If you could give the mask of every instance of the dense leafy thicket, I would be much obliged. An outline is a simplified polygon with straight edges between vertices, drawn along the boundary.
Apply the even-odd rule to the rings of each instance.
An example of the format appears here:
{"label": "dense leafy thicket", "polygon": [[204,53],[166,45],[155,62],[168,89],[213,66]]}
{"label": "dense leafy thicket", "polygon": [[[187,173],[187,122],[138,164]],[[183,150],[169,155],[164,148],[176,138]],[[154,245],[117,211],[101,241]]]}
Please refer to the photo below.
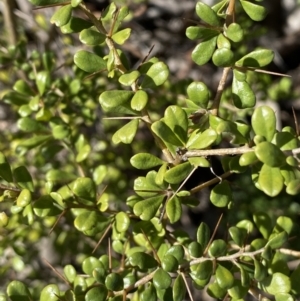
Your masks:
{"label": "dense leafy thicket", "polygon": [[[53,12],[50,21],[36,15],[43,31],[52,23],[64,34],[63,63],[59,53],[50,46],[48,51],[31,50],[22,38],[14,45],[0,50],[1,64],[10,66],[11,79],[2,78],[8,88],[2,96],[3,108],[8,115],[0,143],[0,212],[2,293],[0,300],[24,301],[29,300],[53,301],[60,300],[112,301],[123,300],[195,300],[204,295],[223,300],[244,300],[250,296],[257,300],[296,300],[300,294],[300,268],[294,260],[300,256],[299,247],[298,203],[292,198],[300,193],[299,151],[299,129],[288,126],[281,128],[274,110],[265,104],[256,105],[269,96],[275,100],[282,95],[291,95],[291,82],[287,76],[269,71],[266,67],[274,60],[274,51],[263,47],[250,48],[248,42],[253,36],[252,28],[266,17],[267,11],[261,1],[229,0],[218,1],[212,7],[199,1],[195,8],[197,17],[186,30],[187,38],[196,42],[190,57],[197,66],[212,64],[221,74],[217,89],[213,92],[204,82],[187,79],[177,83],[171,82],[168,65],[150,53],[136,65],[128,58],[122,47],[131,36],[131,29],[123,25],[132,17],[129,8],[112,3],[98,16],[88,9],[83,0],[29,0],[34,5]],[[201,193],[209,189],[209,201],[215,209],[215,225],[199,220],[195,231],[184,228],[182,220],[188,208],[197,208]],[[221,163],[222,174],[216,173],[213,163],[217,158]],[[211,174],[211,180],[197,181],[197,174]],[[275,86],[271,81],[274,77],[281,78]]]}

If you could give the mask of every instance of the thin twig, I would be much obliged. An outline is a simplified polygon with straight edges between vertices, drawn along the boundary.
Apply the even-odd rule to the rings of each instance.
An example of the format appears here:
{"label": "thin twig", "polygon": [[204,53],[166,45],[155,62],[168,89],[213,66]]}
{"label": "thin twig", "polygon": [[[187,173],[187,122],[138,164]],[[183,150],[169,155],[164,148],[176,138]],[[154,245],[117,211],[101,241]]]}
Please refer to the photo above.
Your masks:
{"label": "thin twig", "polygon": [[21,192],[21,189],[14,187],[9,186],[2,184],[0,184],[0,190],[7,190],[17,192]]}
{"label": "thin twig", "polygon": [[180,273],[182,277],[184,282],[189,296],[191,301],[194,301],[193,296],[188,284],[184,273]]}
{"label": "thin twig", "polygon": [[189,266],[191,266],[208,260],[213,261],[215,260],[220,261],[231,261],[237,259],[241,257],[249,257],[253,258],[255,255],[260,254],[266,249],[264,247],[260,249],[252,252],[243,252],[243,251],[235,253],[230,255],[222,256],[216,258],[212,257],[205,257],[197,258],[189,262]]}
{"label": "thin twig", "polygon": [[219,182],[220,182],[220,178],[224,179],[230,176],[233,173],[230,171],[228,171],[223,174],[224,175],[219,176],[219,178],[215,178],[199,185],[190,190],[190,193],[193,194],[202,190],[203,189],[208,187]]}
{"label": "thin twig", "polygon": [[223,213],[222,213],[219,218],[217,223],[215,227],[212,235],[203,253],[203,255],[207,255],[206,254],[210,246],[213,241],[218,228],[223,217]]}
{"label": "thin twig", "polygon": [[100,244],[103,240],[107,233],[108,233],[112,226],[112,224],[108,224],[110,225],[108,226],[98,242],[92,252],[92,254],[94,253]]}
{"label": "thin twig", "polygon": [[68,285],[71,287],[71,285],[69,281],[60,273],[44,258],[43,259],[46,264],[47,265],[48,265],[55,274]]}
{"label": "thin twig", "polygon": [[222,77],[221,77],[217,90],[211,109],[211,114],[215,116],[219,115],[218,114],[218,111],[220,104],[221,97],[225,87],[226,82],[229,72],[231,69],[231,67],[227,67],[223,69]]}

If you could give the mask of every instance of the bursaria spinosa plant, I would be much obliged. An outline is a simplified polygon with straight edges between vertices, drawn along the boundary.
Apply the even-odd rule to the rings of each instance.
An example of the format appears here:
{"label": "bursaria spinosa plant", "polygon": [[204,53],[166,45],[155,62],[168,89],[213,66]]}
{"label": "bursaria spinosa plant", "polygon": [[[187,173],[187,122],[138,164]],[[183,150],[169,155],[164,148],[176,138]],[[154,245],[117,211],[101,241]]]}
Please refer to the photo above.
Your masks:
{"label": "bursaria spinosa plant", "polygon": [[[222,217],[214,228],[200,220],[193,234],[187,233],[180,223],[186,209],[198,206],[201,191],[210,187],[209,199],[213,206],[222,209],[225,215],[235,211],[239,212],[236,189],[239,179],[270,197],[297,195],[300,191],[299,154],[299,130],[290,127],[278,128],[274,110],[266,105],[256,106],[262,76],[282,78],[288,81],[287,76],[268,71],[267,66],[274,60],[274,51],[261,47],[248,49],[246,41],[252,36],[249,27],[266,18],[267,12],[261,1],[231,0],[216,1],[213,7],[198,1],[195,6],[196,18],[186,30],[187,38],[196,42],[190,57],[197,66],[212,64],[222,71],[217,89],[213,91],[202,81],[189,81],[186,86],[184,99],[175,96],[171,102],[162,96],[172,85],[167,64],[150,53],[136,65],[129,61],[122,46],[131,36],[131,28],[125,28],[126,22],[131,16],[129,8],[112,3],[98,16],[88,9],[83,0],[30,0],[36,9],[50,10],[54,12],[50,20],[66,37],[75,33],[80,46],[76,48],[72,62],[65,62],[72,75],[60,75],[54,51],[32,52],[27,60],[26,44],[22,41],[10,49],[5,60],[15,61],[18,77],[3,99],[19,115],[17,137],[8,136],[0,151],[1,205],[0,223],[3,246],[1,250],[12,249],[15,255],[14,270],[18,272],[32,254],[25,248],[50,235],[61,255],[61,261],[54,266],[45,259],[47,269],[55,276],[47,283],[48,279],[35,273],[36,281],[21,279],[16,273],[9,277],[0,300],[25,301],[29,300],[54,301],[116,301],[120,300],[167,301],[198,300],[199,291],[219,300],[245,300],[251,295],[255,300],[295,301],[300,295],[300,266],[290,264],[300,253],[292,242],[292,236],[299,235],[296,222],[286,215],[269,216],[268,212],[257,211],[247,212],[246,218],[235,217],[235,222],[228,220],[220,238],[216,236]],[[214,177],[189,188],[187,182],[198,170],[211,173]],[[212,165],[212,158],[219,158],[222,164],[223,174],[217,176]],[[117,169],[121,167],[131,171],[125,176]],[[6,275],[11,267],[7,266],[2,272]],[[254,202],[249,196],[248,203]]]}

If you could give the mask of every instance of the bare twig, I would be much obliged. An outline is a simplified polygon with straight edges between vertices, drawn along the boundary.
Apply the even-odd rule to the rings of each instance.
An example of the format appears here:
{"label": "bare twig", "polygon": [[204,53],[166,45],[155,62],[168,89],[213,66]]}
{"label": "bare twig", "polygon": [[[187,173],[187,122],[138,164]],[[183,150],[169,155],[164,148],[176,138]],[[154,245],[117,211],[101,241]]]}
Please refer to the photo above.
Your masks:
{"label": "bare twig", "polygon": [[211,114],[216,116],[218,115],[218,111],[220,104],[221,97],[225,87],[226,82],[229,72],[231,69],[231,67],[227,67],[223,69],[223,73],[218,86],[216,95],[213,102],[211,109]]}

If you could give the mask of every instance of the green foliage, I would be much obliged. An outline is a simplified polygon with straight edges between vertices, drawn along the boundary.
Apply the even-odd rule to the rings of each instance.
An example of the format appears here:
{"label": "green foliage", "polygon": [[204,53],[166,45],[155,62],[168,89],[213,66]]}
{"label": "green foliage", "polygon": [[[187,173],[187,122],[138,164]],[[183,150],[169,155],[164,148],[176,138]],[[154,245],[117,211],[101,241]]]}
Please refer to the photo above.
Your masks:
{"label": "green foliage", "polygon": [[[0,269],[8,279],[4,293],[12,301],[38,300],[146,300],[168,300],[181,301],[193,295],[194,289],[204,290],[212,297],[218,299],[243,300],[247,294],[258,291],[257,295],[273,296],[277,300],[294,300],[300,296],[299,284],[300,266],[291,271],[287,263],[300,253],[293,249],[290,240],[298,226],[288,215],[270,215],[266,198],[254,202],[253,194],[275,197],[286,194],[279,201],[284,201],[288,195],[297,195],[300,190],[300,175],[298,167],[299,140],[298,133],[291,128],[277,129],[275,112],[266,105],[256,107],[257,87],[261,80],[258,75],[274,58],[273,50],[261,48],[247,50],[246,23],[263,20],[267,12],[261,1],[236,1],[222,0],[211,7],[201,2],[196,3],[195,11],[200,20],[199,25],[187,27],[186,36],[192,40],[200,40],[191,54],[192,59],[198,66],[210,63],[224,71],[217,91],[210,91],[205,83],[198,81],[188,81],[185,87],[186,99],[171,102],[164,93],[175,86],[169,79],[169,67],[157,58],[145,58],[139,66],[131,65],[121,47],[131,37],[131,28],[124,28],[126,18],[131,16],[128,8],[110,4],[98,18],[86,8],[84,1],[30,0],[32,4],[39,6],[57,6],[49,22],[60,28],[63,34],[78,33],[78,39],[84,46],[65,64],[73,76],[56,73],[57,64],[55,54],[49,51],[41,54],[35,51],[30,53],[22,42],[8,50],[6,59],[15,62],[16,78],[2,98],[16,115],[17,133],[4,132],[5,139],[0,142],[0,198],[1,202],[0,229],[3,238],[0,253],[5,254],[8,249],[13,255],[10,263]],[[36,287],[34,282],[20,281],[18,274],[33,257],[37,249],[30,249],[50,233],[60,257],[60,269],[51,268],[57,273],[56,284],[38,279]],[[197,193],[209,187],[211,205],[228,212],[227,228],[222,231],[223,238],[216,238],[214,229],[200,220],[197,230],[191,235],[184,231],[180,223],[186,208],[192,208],[198,205]],[[209,168],[214,178],[190,189],[184,185],[197,169],[206,172]],[[283,78],[278,85],[265,88],[265,92],[277,99],[289,92],[290,82]],[[247,184],[247,210],[236,210],[240,199],[236,187]],[[222,156],[223,175],[218,176],[214,173],[210,158],[214,156]],[[248,19],[238,23],[239,14]],[[146,130],[152,138],[150,142],[146,135]],[[65,281],[65,286],[58,285],[59,281]],[[94,129],[101,126],[101,134]],[[230,87],[225,89],[226,79]]]}

